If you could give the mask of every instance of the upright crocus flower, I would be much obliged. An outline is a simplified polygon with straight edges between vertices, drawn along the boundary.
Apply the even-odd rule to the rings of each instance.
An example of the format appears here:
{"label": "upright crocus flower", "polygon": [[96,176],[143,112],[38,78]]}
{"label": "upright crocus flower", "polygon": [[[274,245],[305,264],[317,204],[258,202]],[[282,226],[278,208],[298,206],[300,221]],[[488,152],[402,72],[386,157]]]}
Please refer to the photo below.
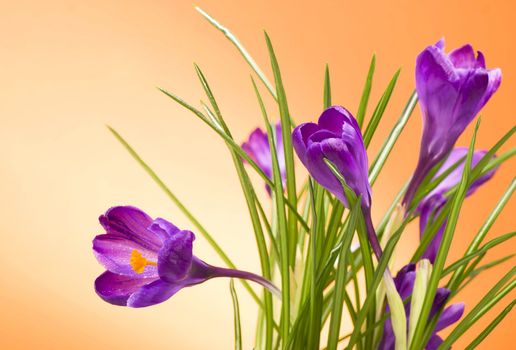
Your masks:
{"label": "upright crocus flower", "polygon": [[[465,160],[468,150],[467,148],[454,148],[434,176],[435,179],[453,166],[456,166],[443,180],[439,185],[435,188],[424,198],[419,206],[417,211],[420,215],[420,236],[422,237],[426,229],[435,219],[444,205],[445,205],[447,200],[445,194],[460,183],[465,164]],[[440,227],[422,257],[428,259],[433,263],[435,260],[440,244],[445,227],[447,221],[444,221],[441,227]],[[474,193],[476,189],[491,178],[497,169],[495,168],[474,181],[469,188],[467,194],[468,196]],[[486,151],[474,151],[472,159],[471,169],[485,156]]]}
{"label": "upright crocus flower", "polygon": [[370,207],[371,203],[371,189],[368,179],[368,159],[360,129],[355,119],[349,111],[340,106],[332,106],[325,110],[319,118],[318,123],[304,123],[295,128],[292,135],[293,145],[299,158],[314,179],[325,188],[336,196],[344,205],[348,206],[346,197],[341,183],[324,161],[325,158],[332,162],[345,179],[347,184],[358,196],[362,195],[362,200],[365,206]]}
{"label": "upright crocus flower", "polygon": [[[271,149],[268,140],[268,134],[259,128],[256,128],[250,135],[248,140],[242,144],[242,148],[257,164],[264,173],[272,180],[273,172]],[[282,136],[281,125],[279,122],[276,126],[275,134],[276,148],[280,172],[283,184],[285,188],[286,176],[286,171],[285,160]],[[266,188],[269,194],[271,193],[270,187],[266,184]]]}
{"label": "upright crocus flower", "polygon": [[[436,350],[443,341],[436,333],[458,321],[461,317],[464,311],[464,303],[455,303],[444,309],[439,318],[435,328],[432,333],[431,337],[425,347],[426,350]],[[402,299],[406,299],[412,295],[416,274],[416,268],[415,264],[411,263],[402,268],[394,279],[396,287]],[[389,350],[394,349],[395,339],[390,318],[385,323],[383,335],[378,350]],[[429,317],[432,318],[441,307],[445,305],[450,294],[450,290],[443,288],[438,288],[433,302]],[[408,323],[410,319],[410,303],[406,303],[405,308]]]}
{"label": "upright crocus flower", "polygon": [[95,280],[95,290],[100,297],[111,304],[133,307],[144,307],[163,302],[183,288],[198,284],[215,277],[232,277],[252,280],[278,294],[277,288],[261,277],[248,272],[211,266],[193,255],[192,249],[195,236],[191,231],[181,230],[166,220],[159,218],[154,220],[141,210],[131,206],[117,206],[109,210],[98,219],[107,233],[96,236],[93,241],[93,250],[97,259],[107,270]]}
{"label": "upright crocus flower", "polygon": [[344,205],[349,207],[342,184],[323,160],[327,159],[333,163],[348,185],[355,193],[357,197],[362,196],[362,207],[368,228],[371,243],[377,256],[381,256],[381,249],[375,234],[370,215],[371,205],[371,189],[368,179],[368,159],[360,129],[355,119],[349,111],[340,106],[332,106],[325,110],[319,118],[318,123],[304,123],[295,128],[292,135],[293,146],[298,156],[313,178],[320,184],[339,199]]}
{"label": "upright crocus flower", "polygon": [[447,54],[444,51],[444,39],[436,44],[428,47],[417,57],[416,68],[416,87],[423,115],[424,125],[418,164],[408,188],[403,203],[409,206],[417,189],[429,171],[450,152],[457,139],[498,88],[501,81],[501,69],[486,69],[484,57],[480,51],[476,56],[472,47],[468,44]]}

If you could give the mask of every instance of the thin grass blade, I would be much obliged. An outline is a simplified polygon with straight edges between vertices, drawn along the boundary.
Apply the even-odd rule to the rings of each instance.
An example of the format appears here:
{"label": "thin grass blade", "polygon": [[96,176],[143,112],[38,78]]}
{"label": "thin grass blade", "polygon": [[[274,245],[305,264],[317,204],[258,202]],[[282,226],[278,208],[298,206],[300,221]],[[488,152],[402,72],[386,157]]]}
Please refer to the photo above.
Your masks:
{"label": "thin grass blade", "polygon": [[289,261],[292,266],[294,265],[296,252],[295,242],[297,242],[297,225],[295,213],[297,210],[297,196],[293,150],[291,137],[292,125],[285,92],[278,62],[270,39],[266,32],[265,37],[270,57],[271,65],[275,80],[278,104],[281,121],[284,152],[286,173],[287,195],[288,200],[294,208],[289,210],[288,218],[289,248]]}
{"label": "thin grass blade", "polygon": [[234,330],[235,346],[235,350],[242,350],[242,337],[240,317],[240,311],[238,297],[234,285],[233,279],[231,279],[230,284],[230,292],[231,294],[234,313]]}
{"label": "thin grass blade", "polygon": [[221,24],[199,7],[197,6],[194,8],[213,25],[217,29],[223,33],[234,45],[252,69],[257,75],[263,83],[274,99],[277,99],[275,91],[272,85],[267,78],[256,62],[245,48],[234,34],[228,29]]}
{"label": "thin grass blade", "polygon": [[375,132],[384,113],[393,91],[400,73],[402,69],[398,69],[389,83],[385,91],[381,97],[373,113],[364,133],[364,143],[366,148],[368,147]]}
{"label": "thin grass blade", "polygon": [[331,106],[331,87],[330,76],[329,67],[327,63],[325,70],[324,86],[323,105],[324,109],[326,109]]}
{"label": "thin grass blade", "polygon": [[362,128],[363,123],[366,112],[372,85],[376,62],[376,55],[373,54],[368,71],[367,77],[364,86],[359,106],[357,113],[356,118],[358,125]]}
{"label": "thin grass blade", "polygon": [[395,144],[398,138],[402,132],[410,117],[417,103],[418,99],[416,92],[414,91],[410,97],[399,118],[392,130],[380,149],[380,151],[374,160],[369,170],[369,181],[371,185],[373,185],[381,171]]}

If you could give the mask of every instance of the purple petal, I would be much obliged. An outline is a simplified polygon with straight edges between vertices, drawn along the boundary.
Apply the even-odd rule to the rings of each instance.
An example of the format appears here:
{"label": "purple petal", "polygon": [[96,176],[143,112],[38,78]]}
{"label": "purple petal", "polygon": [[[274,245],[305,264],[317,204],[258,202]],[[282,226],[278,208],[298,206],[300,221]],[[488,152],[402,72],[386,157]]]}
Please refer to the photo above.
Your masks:
{"label": "purple petal", "polygon": [[160,218],[156,218],[151,224],[148,229],[150,231],[157,235],[161,240],[163,242],[177,233],[180,232],[180,229],[168,221],[164,219]]}
{"label": "purple petal", "polygon": [[128,298],[127,302],[127,306],[136,308],[145,307],[157,304],[167,300],[185,286],[181,284],[174,284],[168,283],[162,280],[157,280],[153,282],[144,286],[137,291]]}
{"label": "purple petal", "polygon": [[416,271],[416,266],[414,263],[410,263],[405,266],[399,271],[394,279],[395,284],[396,288],[402,299],[405,299],[411,295],[413,288],[416,274],[415,269]]}
{"label": "purple petal", "polygon": [[[426,196],[423,202],[429,198],[436,194],[444,194],[459,184],[461,181],[468,149],[463,147],[459,147],[452,150],[447,158],[436,173],[433,179],[435,179],[441,175],[450,168],[460,161],[460,164],[443,179],[443,181]],[[497,167],[476,180],[469,188],[467,195],[471,195],[478,187],[487,181],[493,176],[497,169]],[[481,150],[473,152],[471,164],[471,169],[473,169],[484,156],[488,152]]]}
{"label": "purple petal", "polygon": [[133,241],[121,236],[112,234],[104,234],[95,237],[93,241],[93,248],[94,254],[98,261],[108,270],[114,273],[135,277],[142,277],[157,278],[158,274],[156,266],[151,265],[147,265],[142,273],[135,272],[130,262],[133,251],[137,251],[146,259],[152,262],[156,262],[158,257],[157,253],[151,250],[146,249]]}
{"label": "purple petal", "polygon": [[384,324],[383,335],[380,343],[378,347],[378,350],[390,350],[394,349],[395,343],[395,338],[392,327],[392,322],[390,318],[388,318],[385,322]]}
{"label": "purple petal", "polygon": [[339,137],[342,135],[345,125],[347,125],[353,121],[358,128],[358,126],[351,116],[351,113],[342,106],[331,106],[324,111],[319,118],[318,123],[319,127],[330,131],[334,133]]}
{"label": "purple petal", "polygon": [[306,163],[305,165],[314,179],[325,188],[332,193],[343,203],[347,206],[347,200],[342,185],[335,175],[331,171],[328,166],[324,161],[324,154],[320,143],[315,143],[310,146],[306,155]]}
{"label": "purple petal", "polygon": [[306,156],[308,149],[308,140],[311,135],[320,130],[319,125],[312,123],[304,123],[295,128],[293,132],[292,137],[293,146],[296,152],[302,163],[306,166],[307,162]]}
{"label": "purple petal", "polygon": [[477,68],[477,62],[474,51],[471,45],[467,44],[462,47],[457,49],[456,49],[449,54],[449,57],[456,69],[457,68]]}
{"label": "purple petal", "polygon": [[434,46],[441,50],[441,51],[444,50],[445,46],[445,39],[443,38],[441,38]]}
{"label": "purple petal", "polygon": [[491,97],[498,89],[501,83],[502,75],[502,73],[500,69],[496,68],[497,69],[493,69],[487,70],[488,78],[488,84],[485,92],[484,95],[479,104],[479,109],[483,107],[488,101]]}
{"label": "purple petal", "polygon": [[[243,149],[256,163],[265,174],[272,179],[273,171],[271,148],[269,144],[268,136],[265,132],[258,128],[251,133],[248,141],[242,144]],[[281,123],[277,123],[275,129],[275,138],[277,157],[283,185],[285,185],[286,177],[286,169],[282,134]],[[270,195],[271,190],[267,184],[266,188]]]}
{"label": "purple petal", "polygon": [[440,337],[434,334],[434,335],[431,336],[425,348],[427,350],[437,350],[442,343],[443,341]]}
{"label": "purple petal", "polygon": [[434,332],[437,332],[451,325],[459,320],[462,316],[464,312],[465,308],[464,303],[456,303],[451,305],[444,310],[440,316],[438,321]]}
{"label": "purple petal", "polygon": [[486,67],[485,58],[482,52],[480,51],[478,51],[477,58],[477,67],[483,68],[485,69]]}
{"label": "purple petal", "polygon": [[445,288],[438,288],[430,311],[429,317],[433,317],[438,310],[445,305],[450,294],[450,290],[449,290]]}
{"label": "purple petal", "polygon": [[[326,139],[320,143],[323,154],[328,159],[335,165],[346,181],[347,185],[358,195],[362,195],[364,204],[368,207],[370,206],[370,195],[371,191],[368,179],[368,170],[363,168],[363,163],[359,156],[358,158],[348,145],[341,139]],[[339,191],[344,197],[344,193],[341,184]]]}
{"label": "purple petal", "polygon": [[152,222],[152,218],[138,208],[127,206],[117,206],[109,209],[104,215],[100,216],[99,220],[101,224],[105,229],[107,234],[122,236],[129,240],[134,242],[145,249],[157,252],[161,247],[162,242],[159,237],[147,229]]}
{"label": "purple petal", "polygon": [[156,278],[137,278],[111,273],[113,272],[106,271],[95,280],[95,289],[97,294],[104,300],[109,303],[116,305],[125,306],[130,296],[146,285],[156,280]]}
{"label": "purple petal", "polygon": [[190,231],[185,231],[187,230],[178,232],[164,242],[164,245],[159,254],[158,261],[158,271],[161,279],[169,283],[174,283],[184,278],[188,272],[191,266],[193,253],[192,254],[193,242],[196,236]]}
{"label": "purple petal", "polygon": [[253,159],[266,174],[268,177],[272,177],[272,167],[271,154],[267,134],[259,128],[257,128],[250,134],[248,142],[243,143],[242,147],[247,154]]}
{"label": "purple petal", "polygon": [[342,141],[339,136],[339,135],[331,131],[323,129],[321,129],[314,133],[308,138],[307,143],[307,147],[310,147],[312,144],[321,142],[327,139],[331,139],[338,140]]}
{"label": "purple petal", "polygon": [[[436,194],[425,200],[419,208],[420,216],[420,238],[423,239],[423,235],[428,234],[427,229],[435,220],[439,214],[440,211],[446,202],[446,198],[440,194]],[[438,229],[424,253],[422,258],[428,259],[432,263],[434,262],[438,252],[446,224],[446,219]]]}

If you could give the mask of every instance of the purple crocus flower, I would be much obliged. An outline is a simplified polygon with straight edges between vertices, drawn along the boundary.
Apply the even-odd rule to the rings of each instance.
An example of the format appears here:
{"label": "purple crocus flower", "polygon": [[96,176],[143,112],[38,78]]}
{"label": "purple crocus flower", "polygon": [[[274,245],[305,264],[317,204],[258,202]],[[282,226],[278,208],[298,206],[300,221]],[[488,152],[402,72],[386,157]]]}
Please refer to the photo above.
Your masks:
{"label": "purple crocus flower", "polygon": [[345,179],[348,186],[356,193],[357,197],[361,195],[363,204],[369,208],[371,204],[371,189],[368,179],[368,159],[360,129],[355,119],[349,111],[340,106],[331,106],[322,113],[317,123],[304,123],[295,128],[292,135],[293,145],[299,158],[314,179],[335,196],[346,206],[349,206],[341,183],[324,161],[325,157],[334,164]]}
{"label": "purple crocus flower", "polygon": [[248,272],[211,266],[193,255],[192,250],[195,236],[191,231],[181,230],[166,220],[159,218],[154,220],[138,208],[127,206],[117,206],[110,209],[98,219],[107,233],[96,236],[93,241],[93,250],[97,259],[107,270],[95,280],[95,289],[98,295],[107,302],[112,304],[133,307],[144,307],[160,303],[168,299],[183,288],[198,284],[215,277],[232,277],[252,280],[278,294],[277,288],[261,277]]}
{"label": "purple crocus flower", "polygon": [[444,51],[444,39],[433,45],[428,47],[418,55],[416,65],[416,87],[423,115],[424,124],[419,159],[417,166],[403,201],[406,206],[410,204],[417,189],[429,171],[443,159],[451,150],[458,138],[469,124],[498,88],[501,81],[501,69],[486,69],[484,55],[479,51],[476,57],[472,47],[468,44],[447,54]]}
{"label": "purple crocus flower", "polygon": [[[455,303],[444,309],[440,316],[429,340],[425,347],[426,350],[436,350],[443,341],[436,333],[440,331],[456,322],[461,318],[464,311],[464,303]],[[410,263],[400,270],[394,280],[397,289],[402,299],[406,299],[412,295],[416,274],[416,264]],[[394,349],[395,339],[390,318],[385,321],[383,335],[378,350],[387,350]],[[449,290],[445,288],[438,288],[433,302],[429,317],[432,318],[441,307],[446,304],[450,294]],[[406,303],[405,309],[408,325],[410,314],[410,303]]]}
{"label": "purple crocus flower", "polygon": [[319,118],[318,123],[304,123],[295,128],[292,135],[293,146],[298,156],[311,175],[316,181],[340,200],[344,206],[349,207],[342,184],[323,160],[327,159],[333,163],[348,185],[358,197],[362,197],[362,208],[367,227],[370,242],[377,257],[381,257],[381,249],[371,219],[371,189],[368,177],[368,159],[360,129],[353,115],[342,106],[331,106],[324,111]]}
{"label": "purple crocus flower", "polygon": [[[273,171],[271,149],[268,140],[268,134],[259,128],[256,128],[250,135],[248,140],[242,144],[242,148],[257,164],[264,173],[271,179],[273,178]],[[286,171],[284,151],[281,127],[281,123],[276,124],[275,136],[276,148],[278,160],[283,186],[285,189],[286,179]],[[266,185],[267,193],[271,194],[270,186]]]}
{"label": "purple crocus flower", "polygon": [[[427,195],[422,201],[418,207],[417,211],[420,215],[420,237],[422,238],[427,226],[431,225],[447,201],[445,194],[460,183],[468,150],[467,148],[454,148],[434,176],[435,179],[458,162],[461,161],[459,165],[444,178],[442,182]],[[424,254],[423,257],[434,263],[442,238],[446,224],[446,219],[440,228],[439,228]],[[468,196],[474,193],[478,187],[479,187],[493,176],[497,169],[495,168],[474,181],[469,188],[466,195]],[[473,168],[484,156],[488,152],[480,150],[473,153],[471,168]]]}

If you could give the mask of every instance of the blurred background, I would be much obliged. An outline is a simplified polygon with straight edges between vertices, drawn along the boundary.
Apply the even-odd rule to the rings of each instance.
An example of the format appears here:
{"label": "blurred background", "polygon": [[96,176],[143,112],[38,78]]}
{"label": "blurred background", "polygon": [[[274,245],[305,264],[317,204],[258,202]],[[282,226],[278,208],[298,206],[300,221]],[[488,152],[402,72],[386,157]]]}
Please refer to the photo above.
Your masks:
{"label": "blurred background", "polygon": [[[166,217],[184,229],[192,226],[104,127],[111,124],[132,144],[215,237],[240,268],[259,272],[259,263],[244,201],[225,145],[204,124],[156,90],[156,86],[165,87],[196,105],[203,95],[191,62],[197,62],[204,71],[237,140],[244,140],[253,127],[261,126],[261,115],[250,84],[250,70],[233,46],[195,11],[191,1],[59,1],[2,1],[0,16],[0,240],[0,349],[229,349],[233,347],[233,319],[227,279],[219,279],[182,291],[164,304],[148,309],[131,309],[112,306],[100,300],[93,291],[93,280],[103,271],[91,252],[91,239],[102,231],[96,218],[112,205],[130,204],[143,208],[153,216]],[[515,2],[509,1],[435,1],[423,4],[406,1],[377,2],[327,1],[312,2],[292,1],[200,1],[196,3],[232,30],[271,78],[262,29],[269,31],[282,71],[292,114],[298,122],[316,119],[321,112],[324,65],[330,64],[334,102],[356,111],[372,53],[378,56],[369,114],[396,68],[403,68],[398,85],[370,150],[371,159],[398,117],[414,86],[413,69],[417,53],[444,36],[448,50],[469,42],[485,53],[488,66],[503,68],[502,86],[483,111],[478,148],[488,148],[515,123],[516,66],[513,56]],[[374,189],[374,216],[378,219],[415,166],[418,153],[421,125],[420,111],[417,107]],[[450,256],[458,257],[511,181],[515,164],[513,160],[499,170],[494,179],[467,200]],[[510,261],[484,274],[456,298],[471,306],[514,263]],[[245,349],[252,348],[256,307],[239,284]],[[513,339],[514,313],[481,345],[482,349],[506,349]],[[513,230],[516,202],[512,199],[487,238]],[[405,263],[417,243],[417,224],[412,225],[395,257],[399,266]],[[199,234],[194,253],[213,264],[222,263]],[[500,311],[503,302],[455,346],[460,349]],[[515,252],[509,243],[488,255],[487,261]],[[471,126],[457,144],[468,145]],[[255,177],[257,188],[266,197],[261,181]]]}

